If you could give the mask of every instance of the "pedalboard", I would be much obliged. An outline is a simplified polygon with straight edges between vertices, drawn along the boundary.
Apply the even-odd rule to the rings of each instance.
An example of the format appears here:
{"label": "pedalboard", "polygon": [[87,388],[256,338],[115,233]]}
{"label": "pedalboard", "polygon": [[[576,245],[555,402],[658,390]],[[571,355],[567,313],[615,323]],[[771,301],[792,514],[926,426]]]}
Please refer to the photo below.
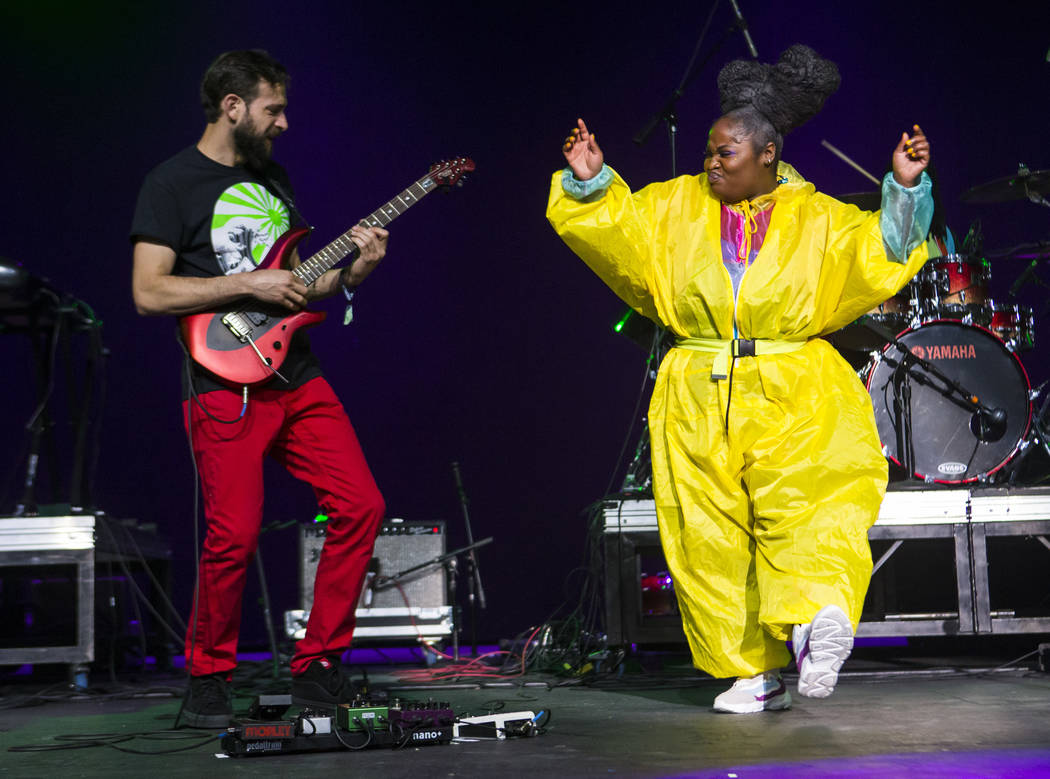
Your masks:
{"label": "pedalboard", "polygon": [[398,699],[382,703],[361,698],[332,710],[303,709],[295,719],[283,716],[290,705],[290,696],[271,696],[265,705],[252,704],[251,714],[274,717],[235,720],[220,738],[220,744],[225,755],[237,757],[337,750],[342,749],[357,750],[380,747],[400,747],[450,743],[454,737],[455,715],[449,703],[430,701],[417,702]]}

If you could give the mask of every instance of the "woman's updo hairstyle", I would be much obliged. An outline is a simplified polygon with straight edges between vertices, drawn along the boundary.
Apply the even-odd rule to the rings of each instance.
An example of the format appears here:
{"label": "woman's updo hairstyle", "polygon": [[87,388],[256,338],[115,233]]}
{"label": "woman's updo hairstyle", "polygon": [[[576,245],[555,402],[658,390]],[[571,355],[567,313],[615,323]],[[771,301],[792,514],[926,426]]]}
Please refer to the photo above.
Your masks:
{"label": "woman's updo hairstyle", "polygon": [[841,79],[837,66],[805,45],[795,44],[786,50],[775,65],[749,60],[736,60],[728,63],[719,71],[718,84],[722,114],[731,119],[750,137],[756,154],[770,142],[777,148],[774,163],[780,159],[784,135],[803,124],[819,112],[828,97],[838,89]]}

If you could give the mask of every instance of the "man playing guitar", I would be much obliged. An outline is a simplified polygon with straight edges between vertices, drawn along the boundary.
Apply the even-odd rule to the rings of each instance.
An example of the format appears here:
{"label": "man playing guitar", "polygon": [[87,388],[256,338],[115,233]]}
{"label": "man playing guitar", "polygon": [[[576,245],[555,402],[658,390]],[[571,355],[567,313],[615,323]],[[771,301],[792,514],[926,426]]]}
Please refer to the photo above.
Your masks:
{"label": "man playing guitar", "polygon": [[[344,409],[324,377],[304,335],[297,331],[288,343],[282,364],[266,381],[238,386],[189,360],[185,374],[183,413],[201,482],[207,526],[185,651],[190,684],[182,715],[191,727],[220,728],[228,725],[232,712],[230,682],[235,665],[242,596],[247,568],[255,554],[262,517],[264,456],[272,456],[295,476],[310,484],[330,522],[316,577],[313,605],[307,629],[291,660],[293,703],[330,709],[354,695],[339,659],[352,640],[355,610],[385,506]],[[226,308],[244,302],[293,315],[312,301],[356,288],[385,256],[388,232],[381,227],[358,225],[347,232],[356,256],[343,270],[327,270],[309,285],[292,271],[300,260],[293,249],[286,267],[258,267],[276,241],[299,218],[285,171],[270,158],[274,139],[289,128],[286,115],[288,74],[282,65],[261,50],[224,52],[206,71],[200,90],[207,124],[200,140],[149,172],[140,192],[132,225],[134,301],[139,314],[184,316]]]}

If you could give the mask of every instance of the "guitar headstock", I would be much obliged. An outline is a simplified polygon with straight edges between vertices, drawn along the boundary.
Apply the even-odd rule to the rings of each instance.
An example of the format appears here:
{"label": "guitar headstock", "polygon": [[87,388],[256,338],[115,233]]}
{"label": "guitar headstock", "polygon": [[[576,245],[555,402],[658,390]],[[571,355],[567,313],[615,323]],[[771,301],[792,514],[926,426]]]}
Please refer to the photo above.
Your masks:
{"label": "guitar headstock", "polygon": [[475,170],[475,164],[473,160],[467,157],[458,157],[450,160],[437,162],[430,166],[429,175],[439,187],[449,187],[461,184],[466,174]]}

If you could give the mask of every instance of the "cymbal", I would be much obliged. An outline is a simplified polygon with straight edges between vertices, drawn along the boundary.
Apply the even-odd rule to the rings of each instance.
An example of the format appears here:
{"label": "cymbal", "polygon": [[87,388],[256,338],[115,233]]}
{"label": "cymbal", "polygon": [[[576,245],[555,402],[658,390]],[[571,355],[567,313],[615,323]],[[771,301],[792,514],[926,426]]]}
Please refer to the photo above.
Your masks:
{"label": "cymbal", "polygon": [[876,211],[880,209],[881,205],[881,191],[867,191],[861,192],[850,193],[834,196],[842,202],[855,205],[862,210],[869,211]]}
{"label": "cymbal", "polygon": [[1050,192],[1050,170],[1030,171],[1022,165],[1017,173],[975,186],[964,192],[960,197],[963,202],[978,203],[1004,202],[1029,198],[1029,193],[1044,195]]}

